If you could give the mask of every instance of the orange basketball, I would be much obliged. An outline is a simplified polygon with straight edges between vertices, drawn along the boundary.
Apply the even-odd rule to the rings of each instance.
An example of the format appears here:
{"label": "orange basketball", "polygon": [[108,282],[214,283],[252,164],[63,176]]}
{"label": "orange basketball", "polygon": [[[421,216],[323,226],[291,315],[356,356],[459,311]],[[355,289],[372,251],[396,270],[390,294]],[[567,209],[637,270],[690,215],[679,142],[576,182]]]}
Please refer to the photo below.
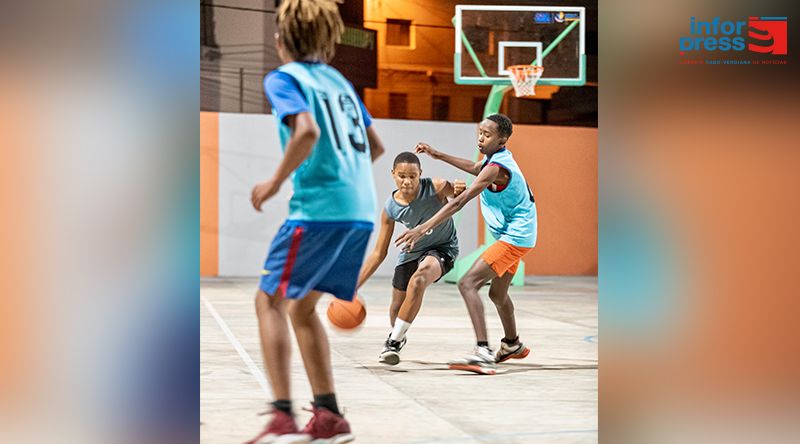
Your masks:
{"label": "orange basketball", "polygon": [[352,302],[347,302],[334,297],[330,302],[327,311],[327,316],[330,322],[334,327],[345,330],[351,330],[361,325],[366,317],[366,310],[364,304],[357,295]]}

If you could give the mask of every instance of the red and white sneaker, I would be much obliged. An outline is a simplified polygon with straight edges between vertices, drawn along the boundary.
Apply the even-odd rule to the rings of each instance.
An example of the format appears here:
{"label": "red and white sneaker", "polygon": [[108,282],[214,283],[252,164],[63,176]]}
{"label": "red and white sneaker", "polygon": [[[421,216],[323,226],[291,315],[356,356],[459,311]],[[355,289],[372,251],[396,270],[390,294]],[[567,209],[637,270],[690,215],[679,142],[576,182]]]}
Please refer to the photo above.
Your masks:
{"label": "red and white sneaker", "polygon": [[309,436],[300,432],[295,422],[293,417],[280,410],[274,409],[271,413],[273,417],[262,432],[252,440],[244,444],[309,444],[311,440]]}
{"label": "red and white sneaker", "polygon": [[305,427],[303,433],[311,437],[311,444],[342,444],[354,441],[355,437],[351,432],[349,424],[342,416],[336,414],[325,408],[321,408],[313,407],[313,416]]}

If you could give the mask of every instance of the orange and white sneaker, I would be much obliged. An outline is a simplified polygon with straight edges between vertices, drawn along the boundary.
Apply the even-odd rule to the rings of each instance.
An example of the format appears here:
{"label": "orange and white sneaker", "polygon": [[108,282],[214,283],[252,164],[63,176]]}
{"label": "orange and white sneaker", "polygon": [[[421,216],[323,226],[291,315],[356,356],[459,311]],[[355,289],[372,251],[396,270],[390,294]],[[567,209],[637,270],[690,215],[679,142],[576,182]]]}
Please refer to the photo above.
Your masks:
{"label": "orange and white sneaker", "polygon": [[454,370],[461,370],[468,371],[480,374],[493,375],[496,373],[495,358],[492,350],[488,347],[476,346],[471,354],[461,359],[449,362],[448,365],[449,369]]}
{"label": "orange and white sneaker", "polygon": [[522,359],[528,356],[530,349],[521,342],[517,341],[517,344],[509,345],[502,341],[495,357],[496,362],[500,363],[510,359]]}

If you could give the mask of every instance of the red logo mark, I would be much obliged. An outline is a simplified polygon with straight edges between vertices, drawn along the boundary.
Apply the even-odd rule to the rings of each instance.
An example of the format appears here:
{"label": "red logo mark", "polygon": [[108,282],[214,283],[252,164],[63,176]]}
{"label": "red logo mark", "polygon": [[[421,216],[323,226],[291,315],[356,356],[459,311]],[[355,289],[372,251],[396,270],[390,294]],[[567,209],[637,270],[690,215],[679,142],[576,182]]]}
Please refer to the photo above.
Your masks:
{"label": "red logo mark", "polygon": [[748,35],[751,40],[747,47],[751,51],[761,53],[767,53],[775,55],[787,55],[787,22],[786,18],[749,17],[749,30]]}

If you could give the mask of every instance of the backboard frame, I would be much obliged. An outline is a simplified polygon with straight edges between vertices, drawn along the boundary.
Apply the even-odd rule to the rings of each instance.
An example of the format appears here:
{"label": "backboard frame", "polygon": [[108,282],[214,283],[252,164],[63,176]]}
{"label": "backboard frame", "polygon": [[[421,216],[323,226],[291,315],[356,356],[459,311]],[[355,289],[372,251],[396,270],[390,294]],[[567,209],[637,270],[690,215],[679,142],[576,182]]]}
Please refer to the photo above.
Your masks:
{"label": "backboard frame", "polygon": [[[537,85],[579,86],[585,85],[586,81],[585,27],[586,23],[586,16],[585,7],[560,6],[478,5],[456,5],[456,13],[454,18],[455,34],[454,73],[454,83],[462,85],[511,85],[510,78],[501,75],[503,58],[504,47],[523,45],[512,45],[520,42],[498,41],[498,76],[489,75],[485,76],[462,76],[461,69],[464,45],[462,41],[462,15],[464,11],[492,11],[549,12],[579,13],[578,25],[579,36],[578,73],[576,77],[554,78],[541,78]],[[539,43],[546,48],[545,42],[531,42],[525,43]]]}

